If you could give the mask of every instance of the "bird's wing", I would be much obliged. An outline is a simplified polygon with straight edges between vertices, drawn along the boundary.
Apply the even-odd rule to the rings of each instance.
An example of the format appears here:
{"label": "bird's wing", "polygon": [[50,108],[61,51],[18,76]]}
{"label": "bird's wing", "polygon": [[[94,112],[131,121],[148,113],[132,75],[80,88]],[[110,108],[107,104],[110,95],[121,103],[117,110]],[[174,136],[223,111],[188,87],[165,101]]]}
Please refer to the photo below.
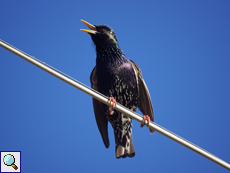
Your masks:
{"label": "bird's wing", "polygon": [[[98,128],[100,132],[104,143],[106,148],[110,147],[109,146],[108,130],[108,121],[105,114],[102,104],[102,103],[97,100],[93,98],[93,102],[94,112]],[[96,71],[96,67],[94,67],[93,71],[92,71],[90,76],[91,88],[98,90],[97,87],[97,80]]]}
{"label": "bird's wing", "polygon": [[[135,73],[138,87],[139,98],[138,99],[138,107],[140,110],[144,115],[148,115],[150,118],[150,120],[154,122],[154,113],[153,109],[149,92],[146,84],[141,74],[141,71],[138,65],[132,61],[130,60]],[[150,132],[152,133],[155,131],[151,129],[150,128]]]}

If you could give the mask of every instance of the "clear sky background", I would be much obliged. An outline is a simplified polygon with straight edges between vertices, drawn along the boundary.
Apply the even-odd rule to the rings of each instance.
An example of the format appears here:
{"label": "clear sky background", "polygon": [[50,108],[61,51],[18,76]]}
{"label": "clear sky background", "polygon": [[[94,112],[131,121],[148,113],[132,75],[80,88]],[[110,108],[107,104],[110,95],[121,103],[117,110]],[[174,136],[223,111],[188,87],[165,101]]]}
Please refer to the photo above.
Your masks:
{"label": "clear sky background", "polygon": [[[156,123],[192,142],[226,161],[230,163],[230,34],[230,0],[188,1],[91,1],[43,1],[32,1],[26,0],[14,1],[0,0],[0,38],[27,53],[49,64],[75,78],[85,84],[90,85],[89,77],[96,61],[95,48],[90,37],[79,29],[88,29],[79,19],[83,19],[93,24],[107,24],[113,28],[117,36],[119,45],[128,57],[139,65],[149,89],[154,107]],[[91,97],[45,72],[8,51],[0,47],[0,151],[21,151],[22,157],[22,173],[61,172],[186,172],[190,173],[199,172],[228,172],[227,170],[194,152],[158,133],[150,134],[147,128],[140,129],[140,123],[133,121],[133,138],[136,154],[135,158],[116,159],[114,138],[111,126],[109,126],[110,148],[105,148],[98,130],[94,116]]]}

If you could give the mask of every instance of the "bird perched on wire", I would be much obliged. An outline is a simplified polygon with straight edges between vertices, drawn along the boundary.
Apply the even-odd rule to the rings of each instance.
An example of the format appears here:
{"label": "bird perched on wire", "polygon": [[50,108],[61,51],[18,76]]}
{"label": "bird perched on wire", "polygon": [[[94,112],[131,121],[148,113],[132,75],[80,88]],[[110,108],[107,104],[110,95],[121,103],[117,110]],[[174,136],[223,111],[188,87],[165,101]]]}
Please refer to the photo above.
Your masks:
{"label": "bird perched on wire", "polygon": [[[93,70],[90,77],[91,86],[92,88],[109,97],[108,101],[112,103],[112,106],[110,107],[94,99],[93,100],[93,104],[95,116],[99,130],[106,148],[109,148],[108,127],[108,120],[114,129],[114,133],[116,145],[116,158],[134,157],[135,153],[132,138],[132,120],[127,116],[115,110],[113,110],[117,102],[130,109],[135,112],[137,106],[144,115],[142,126],[147,118],[147,125],[150,120],[154,122],[154,115],[151,101],[148,89],[142,77],[140,69],[137,64],[132,61],[125,56],[124,52],[120,48],[116,36],[111,28],[105,25],[93,25],[83,20],[80,20],[88,26],[90,30],[82,29],[81,30],[89,34],[91,37],[96,47],[96,65]],[[150,129],[152,134],[155,131]]]}

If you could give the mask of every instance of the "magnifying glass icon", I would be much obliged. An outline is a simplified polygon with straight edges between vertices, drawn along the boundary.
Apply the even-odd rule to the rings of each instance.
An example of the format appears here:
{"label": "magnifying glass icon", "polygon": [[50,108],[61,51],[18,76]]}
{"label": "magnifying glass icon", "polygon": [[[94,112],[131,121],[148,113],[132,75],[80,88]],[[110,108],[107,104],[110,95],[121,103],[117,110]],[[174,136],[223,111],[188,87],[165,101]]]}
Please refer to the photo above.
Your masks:
{"label": "magnifying glass icon", "polygon": [[4,164],[8,166],[12,166],[16,171],[18,168],[14,163],[15,163],[15,159],[13,155],[9,154],[8,154],[4,156],[3,160]]}

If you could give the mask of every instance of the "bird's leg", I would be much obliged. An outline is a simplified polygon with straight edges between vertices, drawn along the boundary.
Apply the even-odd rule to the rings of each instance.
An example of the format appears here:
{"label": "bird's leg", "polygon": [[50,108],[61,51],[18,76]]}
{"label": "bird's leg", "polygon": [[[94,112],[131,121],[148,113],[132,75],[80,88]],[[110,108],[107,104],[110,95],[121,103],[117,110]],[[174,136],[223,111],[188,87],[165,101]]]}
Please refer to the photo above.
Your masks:
{"label": "bird's leg", "polygon": [[144,115],[143,118],[143,120],[140,127],[142,128],[145,124],[145,120],[147,120],[147,126],[149,126],[150,119],[148,115]]}
{"label": "bird's leg", "polygon": [[116,99],[115,101],[114,97],[109,97],[108,103],[109,101],[111,103],[112,101],[112,106],[110,106],[110,115],[111,115],[115,112],[113,110],[116,105]]}

